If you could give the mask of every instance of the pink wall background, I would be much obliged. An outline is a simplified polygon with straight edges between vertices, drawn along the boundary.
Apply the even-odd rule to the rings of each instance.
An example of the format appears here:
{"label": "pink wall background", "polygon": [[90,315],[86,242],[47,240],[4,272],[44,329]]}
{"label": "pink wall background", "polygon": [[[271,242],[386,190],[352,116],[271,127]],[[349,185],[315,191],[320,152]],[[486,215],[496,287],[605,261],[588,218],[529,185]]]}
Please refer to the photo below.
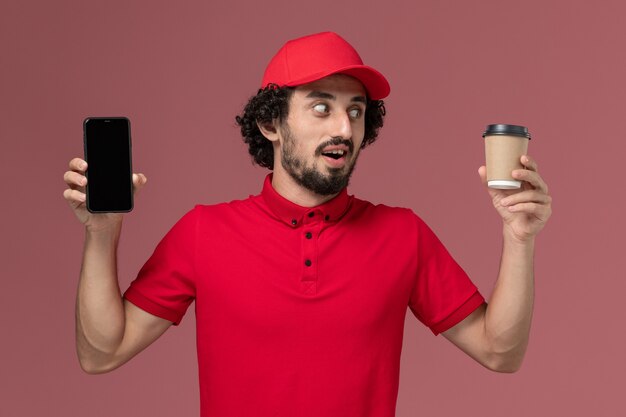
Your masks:
{"label": "pink wall background", "polygon": [[111,374],[92,377],[81,372],[74,351],[74,300],[82,251],[83,231],[64,201],[62,175],[72,157],[82,155],[82,119],[90,115],[127,115],[132,121],[134,167],[150,179],[126,220],[119,250],[119,283],[124,290],[167,230],[195,203],[214,203],[259,193],[265,170],[252,166],[233,119],[258,86],[265,64],[286,39],[324,30],[335,30],[356,46],[366,62],[385,73],[393,87],[387,102],[388,117],[379,142],[363,153],[349,191],[365,199],[414,208],[431,226],[485,294],[489,297],[497,274],[501,244],[501,225],[475,172],[484,160],[481,133],[487,123],[527,124],[534,136],[529,147],[554,195],[553,218],[538,238],[536,261],[536,307],[530,347],[522,371],[512,375],[489,373],[441,337],[435,337],[408,312],[396,416],[448,416],[458,413],[476,416],[625,416],[623,376],[626,371],[623,298],[626,291],[624,245],[618,243],[625,233],[623,171],[626,143],[623,125],[626,96],[626,4],[620,1],[370,1],[245,1],[232,2],[108,1],[3,1],[0,11],[0,118],[2,199],[0,297],[3,321],[1,336],[0,416],[197,416],[199,412],[193,309],[184,321],[124,367]]}

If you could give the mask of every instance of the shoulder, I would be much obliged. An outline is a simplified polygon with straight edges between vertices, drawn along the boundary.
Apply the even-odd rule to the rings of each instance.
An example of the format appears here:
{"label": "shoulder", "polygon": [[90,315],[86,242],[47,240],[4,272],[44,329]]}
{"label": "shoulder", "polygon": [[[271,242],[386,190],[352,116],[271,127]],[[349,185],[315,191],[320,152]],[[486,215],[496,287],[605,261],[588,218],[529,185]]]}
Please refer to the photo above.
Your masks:
{"label": "shoulder", "polygon": [[197,204],[187,213],[200,218],[204,218],[224,215],[230,213],[234,213],[249,210],[258,204],[259,196],[250,196],[245,199],[234,200],[227,202],[223,202],[212,204]]}
{"label": "shoulder", "polygon": [[393,206],[382,204],[375,204],[368,201],[359,199],[355,197],[353,200],[353,212],[355,217],[363,219],[365,221],[386,225],[390,227],[402,227],[405,231],[408,228],[417,230],[424,222],[411,208]]}
{"label": "shoulder", "polygon": [[411,208],[392,206],[384,204],[376,204],[363,200],[357,198],[353,198],[352,215],[354,219],[360,220],[367,224],[369,227],[386,229],[391,233],[396,232],[425,242],[429,242],[433,239],[437,239],[433,230],[421,216],[420,216]]}
{"label": "shoulder", "polygon": [[376,216],[387,219],[391,219],[414,220],[418,217],[411,208],[400,207],[383,204],[375,204],[371,202],[354,197],[353,198],[353,210],[360,214],[370,216]]}
{"label": "shoulder", "polygon": [[193,218],[197,226],[201,228],[209,227],[213,229],[221,225],[226,228],[236,225],[245,224],[258,221],[261,213],[263,209],[259,196],[251,196],[245,199],[235,200],[213,204],[197,204],[185,215]]}
{"label": "shoulder", "polygon": [[213,204],[197,204],[192,208],[187,210],[173,225],[166,234],[167,241],[186,242],[192,237],[206,234],[209,230],[213,236],[220,231],[227,232],[232,229],[232,226],[244,222],[241,218],[252,217],[252,215],[248,216],[242,215],[250,206],[254,197],[247,198],[249,199]]}

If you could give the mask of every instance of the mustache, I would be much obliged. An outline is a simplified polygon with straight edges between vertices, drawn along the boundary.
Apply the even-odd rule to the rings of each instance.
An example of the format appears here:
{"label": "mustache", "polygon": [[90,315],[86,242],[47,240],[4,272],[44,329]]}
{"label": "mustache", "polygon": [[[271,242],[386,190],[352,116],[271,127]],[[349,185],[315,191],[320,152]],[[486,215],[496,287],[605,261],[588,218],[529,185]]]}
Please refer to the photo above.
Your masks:
{"label": "mustache", "polygon": [[350,153],[353,153],[354,146],[351,140],[344,139],[340,137],[335,137],[321,144],[317,147],[315,152],[316,156],[317,156],[321,155],[322,151],[325,147],[330,146],[344,145],[348,147]]}

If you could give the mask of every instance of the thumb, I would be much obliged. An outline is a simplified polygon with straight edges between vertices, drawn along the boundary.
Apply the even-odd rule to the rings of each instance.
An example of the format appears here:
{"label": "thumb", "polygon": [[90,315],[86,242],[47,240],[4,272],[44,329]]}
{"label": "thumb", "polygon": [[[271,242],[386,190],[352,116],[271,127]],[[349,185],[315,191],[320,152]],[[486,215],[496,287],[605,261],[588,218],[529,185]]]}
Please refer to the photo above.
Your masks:
{"label": "thumb", "polygon": [[485,165],[478,168],[478,173],[483,184],[487,189],[488,192],[492,199],[501,194],[500,190],[497,190],[492,188],[487,187],[487,181],[486,169]]}
{"label": "thumb", "polygon": [[147,178],[144,174],[140,173],[137,174],[133,173],[133,179],[134,193],[136,196],[143,186],[147,183]]}
{"label": "thumb", "polygon": [[485,166],[482,166],[478,168],[478,173],[482,183],[485,185],[487,184],[486,173],[486,168]]}

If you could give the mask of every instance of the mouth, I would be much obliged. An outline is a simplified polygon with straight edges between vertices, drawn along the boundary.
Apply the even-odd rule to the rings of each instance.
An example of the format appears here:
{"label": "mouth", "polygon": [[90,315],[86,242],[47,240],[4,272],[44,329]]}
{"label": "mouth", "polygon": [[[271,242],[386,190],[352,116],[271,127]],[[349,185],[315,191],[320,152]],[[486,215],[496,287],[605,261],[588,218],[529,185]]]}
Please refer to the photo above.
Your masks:
{"label": "mouth", "polygon": [[343,168],[347,163],[353,149],[353,144],[351,141],[339,138],[333,138],[333,139],[323,144],[317,149],[316,154],[321,157],[330,168]]}
{"label": "mouth", "polygon": [[333,150],[327,150],[322,152],[322,155],[327,158],[330,158],[334,160],[338,160],[342,158],[346,155],[347,155],[347,151],[345,150],[340,149],[337,149]]}
{"label": "mouth", "polygon": [[320,153],[325,163],[331,168],[337,169],[345,166],[349,155],[349,147],[345,145],[331,145],[323,148]]}

